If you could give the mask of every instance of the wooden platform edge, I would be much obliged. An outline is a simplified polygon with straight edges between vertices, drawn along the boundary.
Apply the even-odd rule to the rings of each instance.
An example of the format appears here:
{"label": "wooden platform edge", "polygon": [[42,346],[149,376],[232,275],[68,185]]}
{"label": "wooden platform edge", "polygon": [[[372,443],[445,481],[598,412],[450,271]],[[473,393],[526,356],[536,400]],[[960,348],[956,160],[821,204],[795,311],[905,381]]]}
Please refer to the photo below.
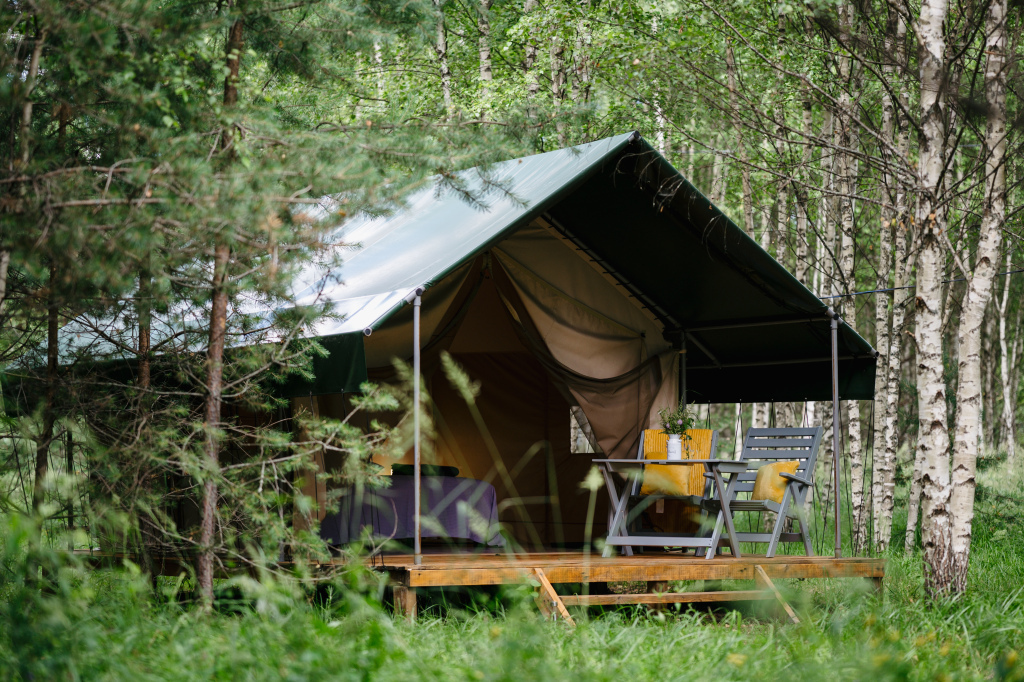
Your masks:
{"label": "wooden platform edge", "polygon": [[[717,563],[690,560],[685,562],[648,564],[628,561],[569,565],[546,562],[539,566],[524,561],[522,566],[440,567],[404,567],[400,570],[401,580],[412,587],[471,586],[521,583],[533,576],[537,568],[542,569],[552,584],[603,582],[703,580],[756,580],[755,563],[739,560]],[[815,562],[757,564],[770,579],[864,578],[878,580],[884,577],[885,560],[831,560]]]}

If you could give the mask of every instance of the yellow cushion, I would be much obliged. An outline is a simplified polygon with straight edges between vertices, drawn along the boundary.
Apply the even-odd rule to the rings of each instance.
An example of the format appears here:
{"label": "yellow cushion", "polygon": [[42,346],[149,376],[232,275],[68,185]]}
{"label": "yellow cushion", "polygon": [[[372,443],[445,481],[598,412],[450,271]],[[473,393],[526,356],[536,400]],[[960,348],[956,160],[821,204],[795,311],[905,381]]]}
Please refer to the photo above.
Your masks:
{"label": "yellow cushion", "polygon": [[[704,467],[700,465],[651,465],[645,468],[640,494],[645,495],[657,494],[668,495],[702,495],[704,490]],[[683,459],[696,459],[709,458],[713,431],[709,429],[692,429],[687,431],[688,438],[682,441]],[[667,459],[667,451],[668,435],[658,429],[644,430],[644,459]]]}
{"label": "yellow cushion", "polygon": [[788,481],[779,474],[783,473],[796,474],[800,461],[782,461],[762,466],[757,473],[751,498],[753,500],[766,500],[781,503],[783,499]]}

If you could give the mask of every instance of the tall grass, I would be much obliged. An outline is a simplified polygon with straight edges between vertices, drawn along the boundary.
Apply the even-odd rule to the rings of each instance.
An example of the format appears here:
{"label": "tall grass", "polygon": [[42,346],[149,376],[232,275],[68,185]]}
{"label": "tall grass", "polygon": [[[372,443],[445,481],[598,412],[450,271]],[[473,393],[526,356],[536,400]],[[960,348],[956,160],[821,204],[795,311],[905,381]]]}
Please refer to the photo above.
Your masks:
{"label": "tall grass", "polygon": [[746,611],[651,610],[634,606],[601,614],[579,612],[577,629],[539,619],[526,586],[507,588],[482,606],[430,607],[414,626],[393,618],[382,603],[383,587],[373,575],[355,571],[314,592],[270,580],[237,579],[229,585],[241,599],[207,615],[182,602],[179,582],[165,580],[157,593],[135,570],[97,571],[35,557],[49,576],[47,591],[18,573],[27,549],[24,522],[6,519],[0,599],[4,627],[0,628],[0,675],[8,679],[159,679],[606,680],[857,679],[861,680],[1024,679],[1024,665],[1016,660],[1024,639],[1024,498],[1020,474],[1000,465],[981,470],[977,520],[968,594],[938,604],[924,599],[920,557],[891,552],[882,603],[858,580],[779,581],[803,619],[800,625],[789,624],[768,606]]}

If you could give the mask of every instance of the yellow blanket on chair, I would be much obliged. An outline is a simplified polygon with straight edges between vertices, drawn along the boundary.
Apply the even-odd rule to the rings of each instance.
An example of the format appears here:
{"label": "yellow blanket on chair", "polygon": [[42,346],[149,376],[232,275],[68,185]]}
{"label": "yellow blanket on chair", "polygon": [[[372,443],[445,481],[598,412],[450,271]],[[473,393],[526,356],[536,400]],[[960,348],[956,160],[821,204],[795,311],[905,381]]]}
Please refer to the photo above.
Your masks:
{"label": "yellow blanket on chair", "polygon": [[[659,494],[677,496],[695,495],[702,497],[705,483],[703,465],[648,465],[645,469],[640,495]],[[704,459],[709,457],[711,447],[713,431],[709,429],[690,429],[686,433],[682,442],[683,459]],[[644,431],[644,459],[648,460],[667,459],[667,451],[668,435],[661,430],[649,429]]]}

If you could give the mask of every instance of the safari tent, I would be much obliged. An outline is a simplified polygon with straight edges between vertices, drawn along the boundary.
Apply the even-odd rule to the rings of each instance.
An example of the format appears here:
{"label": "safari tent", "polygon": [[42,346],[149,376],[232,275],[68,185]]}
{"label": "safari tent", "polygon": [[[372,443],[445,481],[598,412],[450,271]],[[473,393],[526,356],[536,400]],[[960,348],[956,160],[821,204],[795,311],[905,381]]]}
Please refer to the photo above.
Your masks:
{"label": "safari tent", "polygon": [[[314,330],[331,354],[316,361],[314,382],[289,386],[295,408],[307,406],[320,414],[342,416],[362,380],[393,381],[395,357],[420,366],[436,434],[416,438],[405,459],[458,467],[461,477],[493,483],[501,521],[524,546],[574,546],[583,541],[588,499],[579,486],[598,451],[611,458],[635,457],[642,430],[657,424],[657,411],[684,396],[691,403],[872,399],[876,353],[870,345],[708,200],[636,132],[464,172],[462,178],[480,192],[480,202],[470,202],[458,193],[423,189],[390,217],[354,217],[339,227],[337,237],[348,246],[340,273],[307,272],[300,301],[326,296],[337,315]],[[485,430],[441,369],[441,352],[447,351],[481,387],[476,402]],[[582,453],[569,442],[571,410],[592,434],[592,446]],[[604,524],[603,506],[594,518]]]}

